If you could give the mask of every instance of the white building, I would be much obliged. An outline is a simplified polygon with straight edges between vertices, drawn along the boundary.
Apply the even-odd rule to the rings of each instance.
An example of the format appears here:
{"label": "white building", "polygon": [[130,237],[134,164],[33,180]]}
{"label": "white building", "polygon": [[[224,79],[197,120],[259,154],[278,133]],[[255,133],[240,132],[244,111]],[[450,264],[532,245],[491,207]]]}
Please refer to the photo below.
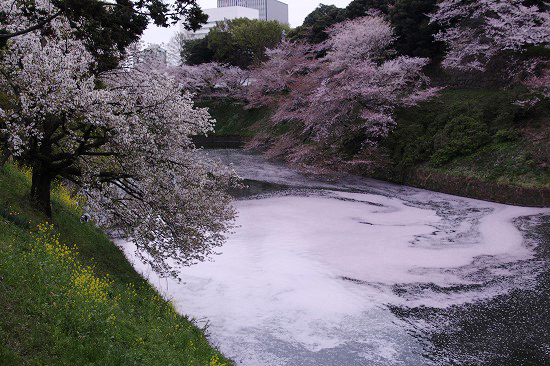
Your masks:
{"label": "white building", "polygon": [[260,19],[259,10],[242,6],[228,6],[228,7],[205,9],[202,11],[209,16],[207,24],[202,25],[202,28],[194,32],[189,32],[182,27],[182,32],[187,35],[191,39],[197,39],[204,38],[208,33],[216,24],[216,22],[222,21],[226,19],[229,20],[237,18]]}
{"label": "white building", "polygon": [[148,45],[148,47],[137,53],[137,62],[145,63],[151,66],[159,67],[167,65],[167,52],[162,46],[154,44]]}
{"label": "white building", "polygon": [[218,8],[222,8],[236,6],[241,6],[260,10],[259,11],[259,20],[275,20],[283,24],[289,24],[288,17],[288,6],[287,4],[277,0],[218,0],[217,3]]}

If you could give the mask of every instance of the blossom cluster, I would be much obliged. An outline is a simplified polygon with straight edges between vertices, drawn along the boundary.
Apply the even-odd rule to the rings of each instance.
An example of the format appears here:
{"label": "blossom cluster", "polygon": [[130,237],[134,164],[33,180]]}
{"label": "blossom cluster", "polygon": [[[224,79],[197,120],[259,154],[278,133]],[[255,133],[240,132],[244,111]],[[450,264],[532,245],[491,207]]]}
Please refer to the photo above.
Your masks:
{"label": "blossom cluster", "polygon": [[521,51],[525,46],[536,45],[547,45],[550,39],[550,15],[547,4],[541,5],[547,9],[541,9],[535,5],[529,6],[524,5],[522,0],[483,0],[479,1],[443,0],[437,4],[438,8],[434,13],[430,14],[431,22],[439,23],[444,29],[436,35],[436,39],[448,43],[449,50],[443,63],[444,66],[464,70],[485,70],[488,62],[496,55],[506,50]]}
{"label": "blossom cluster", "polygon": [[[394,126],[393,110],[397,107],[415,104],[434,95],[437,89],[429,87],[429,82],[421,70],[428,63],[427,59],[402,56],[392,57],[391,44],[394,39],[392,27],[381,16],[373,15],[337,24],[326,31],[330,38],[316,47],[300,44],[283,43],[279,48],[270,52],[271,59],[250,76],[255,81],[248,89],[248,99],[251,104],[270,103],[277,99],[278,107],[273,118],[274,123],[297,123],[303,125],[304,136],[311,136],[326,147],[339,149],[346,139],[360,139],[365,147],[376,142],[381,137],[386,136]],[[288,93],[290,97],[280,98],[281,93]]]}

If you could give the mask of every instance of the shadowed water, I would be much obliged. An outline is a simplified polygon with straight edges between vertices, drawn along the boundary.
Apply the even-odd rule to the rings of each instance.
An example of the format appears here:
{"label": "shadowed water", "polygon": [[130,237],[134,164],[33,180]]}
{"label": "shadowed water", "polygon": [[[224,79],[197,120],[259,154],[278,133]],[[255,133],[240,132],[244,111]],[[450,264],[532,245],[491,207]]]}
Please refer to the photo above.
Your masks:
{"label": "shadowed water", "polygon": [[[261,157],[234,150],[208,152],[233,165],[250,186],[236,195],[237,226],[213,261],[181,269],[181,283],[159,278],[138,262],[136,266],[176,304],[182,313],[208,322],[212,342],[240,365],[493,365],[544,364],[550,361],[548,342],[549,316],[548,275],[550,210],[509,206],[446,195],[354,177],[329,182],[316,180],[280,165],[267,162]],[[132,256],[132,246],[127,242],[123,247]]]}

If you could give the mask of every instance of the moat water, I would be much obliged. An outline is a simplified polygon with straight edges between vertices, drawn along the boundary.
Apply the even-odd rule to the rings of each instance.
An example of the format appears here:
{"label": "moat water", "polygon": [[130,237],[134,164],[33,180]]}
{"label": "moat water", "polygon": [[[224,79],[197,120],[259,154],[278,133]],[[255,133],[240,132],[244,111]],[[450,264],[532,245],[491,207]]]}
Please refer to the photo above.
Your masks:
{"label": "moat water", "polygon": [[[231,164],[250,186],[239,193],[234,205],[238,213],[237,227],[211,261],[180,269],[181,282],[160,278],[136,260],[134,265],[185,314],[196,319],[199,326],[207,324],[211,342],[239,365],[550,365],[550,209],[517,207],[458,197],[356,177],[346,177],[328,181],[307,176],[284,166],[266,161],[263,157],[236,150],[213,150],[209,155]],[[123,245],[129,257],[134,258],[131,243]]]}

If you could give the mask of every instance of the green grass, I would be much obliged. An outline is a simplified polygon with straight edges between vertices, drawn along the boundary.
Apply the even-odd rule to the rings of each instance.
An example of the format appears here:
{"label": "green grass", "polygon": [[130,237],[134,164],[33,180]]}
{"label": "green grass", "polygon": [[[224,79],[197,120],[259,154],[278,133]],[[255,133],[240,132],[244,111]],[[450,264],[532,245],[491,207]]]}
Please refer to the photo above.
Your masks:
{"label": "green grass", "polygon": [[485,181],[503,183],[515,186],[537,188],[550,187],[550,154],[547,147],[550,142],[550,122],[548,114],[549,102],[544,100],[534,107],[527,109],[515,105],[514,101],[521,98],[523,90],[505,90],[464,89],[443,91],[437,98],[418,106],[399,111],[397,115],[397,127],[382,144],[393,162],[392,171],[396,177],[403,176],[408,168],[421,166],[425,169],[461,176],[480,178]]}
{"label": "green grass", "polygon": [[445,166],[440,168],[431,167],[430,169],[439,170],[456,175],[477,178],[486,181],[513,186],[529,188],[550,188],[550,168],[542,162],[538,162],[531,150],[532,146],[526,144],[521,142],[504,142],[502,143],[492,143],[482,147],[473,154],[457,158]]}
{"label": "green grass", "polygon": [[59,186],[53,194],[53,218],[46,224],[47,219],[39,212],[34,210],[28,201],[29,179],[26,174],[8,163],[0,173],[0,365],[212,365],[231,364],[220,353],[209,345],[203,331],[197,328],[192,321],[176,313],[172,304],[161,298],[149,284],[135,272],[122,253],[104,234],[90,223],[79,223],[80,210],[66,190]]}

